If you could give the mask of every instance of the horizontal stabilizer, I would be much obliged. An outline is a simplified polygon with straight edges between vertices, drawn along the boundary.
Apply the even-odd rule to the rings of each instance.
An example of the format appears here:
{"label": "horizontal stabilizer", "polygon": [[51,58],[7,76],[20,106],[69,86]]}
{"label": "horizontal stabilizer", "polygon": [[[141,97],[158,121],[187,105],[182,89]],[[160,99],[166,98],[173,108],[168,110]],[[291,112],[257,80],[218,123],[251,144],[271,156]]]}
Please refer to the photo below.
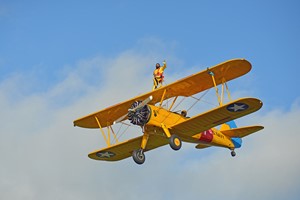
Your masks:
{"label": "horizontal stabilizer", "polygon": [[231,137],[237,137],[242,138],[248,135],[261,130],[265,128],[262,126],[251,126],[247,127],[243,127],[227,130],[220,131],[225,135]]}
{"label": "horizontal stabilizer", "polygon": [[202,149],[210,147],[211,146],[209,146],[202,144],[198,144],[198,146],[197,144],[195,148],[200,149]]}

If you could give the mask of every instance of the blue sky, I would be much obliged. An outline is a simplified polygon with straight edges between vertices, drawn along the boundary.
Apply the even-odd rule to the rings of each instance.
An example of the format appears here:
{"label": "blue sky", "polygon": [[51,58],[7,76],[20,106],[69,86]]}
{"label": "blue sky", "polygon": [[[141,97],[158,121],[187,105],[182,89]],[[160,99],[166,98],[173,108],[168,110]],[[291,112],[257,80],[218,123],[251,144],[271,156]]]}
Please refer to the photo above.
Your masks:
{"label": "blue sky", "polygon": [[[183,1],[153,1],[149,2],[133,1],[120,1],[106,2],[90,1],[84,3],[80,1],[62,1],[58,3],[51,1],[42,2],[34,1],[2,1],[0,13],[1,26],[0,69],[2,79],[15,72],[27,73],[32,70],[40,71],[40,76],[46,86],[55,83],[60,78],[57,73],[64,65],[71,65],[82,59],[87,59],[97,55],[108,56],[116,56],[121,52],[137,46],[140,40],[151,38],[159,39],[165,46],[160,52],[162,57],[152,62],[163,59],[171,60],[167,58],[166,51],[171,52],[183,61],[181,66],[171,66],[174,72],[193,66],[210,66],[231,58],[242,57],[248,59],[253,65],[253,75],[256,79],[253,88],[260,88],[255,92],[266,101],[271,108],[280,107],[287,108],[285,104],[291,104],[297,96],[297,86],[300,82],[296,76],[299,72],[298,65],[299,39],[300,29],[299,22],[299,3],[295,1],[225,1],[192,1],[188,3]],[[142,48],[148,53],[160,47],[153,44],[143,44]],[[147,45],[151,46],[149,51]],[[270,99],[270,95],[275,97]]]}
{"label": "blue sky", "polygon": [[[4,199],[97,199],[101,197],[115,199],[126,197],[130,199],[140,199],[140,195],[145,194],[145,199],[165,199],[170,196],[174,199],[191,198],[198,198],[197,189],[205,199],[240,199],[241,195],[246,199],[283,199],[300,199],[298,189],[300,177],[298,170],[300,166],[297,129],[300,118],[299,78],[300,26],[300,3],[296,1],[160,1],[14,1],[0,0],[0,104],[2,111],[1,119],[2,123],[0,150],[5,153],[0,169],[0,197]],[[237,158],[233,161],[226,150],[215,149],[204,151],[196,151],[188,145],[176,154],[165,148],[149,153],[144,167],[135,166],[131,159],[115,164],[91,161],[86,157],[87,153],[104,145],[99,135],[90,130],[72,128],[72,121],[77,118],[146,91],[152,87],[151,76],[155,63],[167,60],[166,81],[170,82],[232,58],[245,58],[252,63],[252,72],[229,84],[235,98],[251,96],[261,99],[264,103],[263,109],[247,118],[241,119],[240,124],[262,124],[267,128],[260,134],[250,136],[245,142],[245,147],[239,150]],[[233,189],[228,182],[229,178],[239,184]],[[208,185],[213,185],[220,189],[217,193]],[[115,193],[113,189],[117,185],[121,193]],[[185,184],[171,185],[168,181]],[[146,188],[152,188],[155,192],[148,192]],[[288,138],[284,143],[282,133]],[[170,194],[165,190],[176,190]],[[182,189],[188,192],[181,194]],[[234,173],[227,173],[233,169]]]}

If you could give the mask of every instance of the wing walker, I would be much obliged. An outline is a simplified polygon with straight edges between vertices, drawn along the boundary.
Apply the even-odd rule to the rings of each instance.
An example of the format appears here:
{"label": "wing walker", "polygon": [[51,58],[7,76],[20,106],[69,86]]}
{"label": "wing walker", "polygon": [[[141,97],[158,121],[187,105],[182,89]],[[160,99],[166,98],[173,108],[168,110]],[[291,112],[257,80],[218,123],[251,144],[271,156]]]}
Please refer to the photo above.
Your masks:
{"label": "wing walker", "polygon": [[[222,63],[167,85],[164,85],[152,91],[99,111],[78,119],[73,122],[75,126],[86,128],[98,128],[102,134],[107,146],[107,147],[94,151],[88,155],[91,159],[109,161],[118,161],[132,156],[133,160],[138,164],[143,164],[145,161],[145,152],[169,144],[173,150],[178,150],[182,147],[182,142],[194,143],[197,150],[214,146],[226,148],[230,150],[232,156],[236,156],[235,149],[242,147],[242,138],[248,135],[263,129],[264,127],[259,125],[243,127],[237,127],[234,120],[252,113],[260,109],[263,104],[259,99],[249,97],[232,100],[228,88],[227,82],[244,75],[251,70],[251,63],[244,59],[233,59]],[[205,91],[214,87],[218,101],[218,106],[206,112],[191,117],[187,117],[185,112],[177,113],[172,110],[179,97],[190,97],[197,98],[192,95]],[[120,141],[113,127],[119,123],[123,123],[129,126],[137,126],[141,127],[142,135],[125,141]],[[224,104],[224,98],[227,93],[229,102]],[[167,106],[163,103],[167,101],[172,102]]]}

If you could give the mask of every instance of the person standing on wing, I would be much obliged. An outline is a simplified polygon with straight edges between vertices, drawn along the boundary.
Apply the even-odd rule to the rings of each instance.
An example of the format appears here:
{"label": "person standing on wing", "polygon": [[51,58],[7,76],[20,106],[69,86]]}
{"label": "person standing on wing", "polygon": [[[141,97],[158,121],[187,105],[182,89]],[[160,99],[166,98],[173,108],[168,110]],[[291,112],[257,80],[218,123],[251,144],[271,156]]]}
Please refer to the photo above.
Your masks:
{"label": "person standing on wing", "polygon": [[161,65],[158,63],[156,63],[156,68],[153,73],[154,78],[153,79],[153,89],[151,90],[154,90],[162,86],[162,83],[164,78],[163,73],[165,69],[167,66],[166,67],[166,63],[167,62],[163,61],[163,66],[159,66]]}

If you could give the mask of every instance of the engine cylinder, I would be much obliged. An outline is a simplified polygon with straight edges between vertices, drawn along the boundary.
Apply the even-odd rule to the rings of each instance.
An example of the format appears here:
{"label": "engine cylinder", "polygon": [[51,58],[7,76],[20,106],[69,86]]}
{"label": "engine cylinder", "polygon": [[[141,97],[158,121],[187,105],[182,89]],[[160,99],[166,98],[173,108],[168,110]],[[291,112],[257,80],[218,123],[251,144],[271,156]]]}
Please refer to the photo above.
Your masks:
{"label": "engine cylinder", "polygon": [[142,102],[143,101],[135,101],[131,106],[129,110],[135,110],[133,111],[129,111],[128,114],[128,119],[132,124],[136,125],[143,126],[149,121],[151,114],[151,110],[149,106],[147,105],[144,106],[140,108],[136,109]]}

